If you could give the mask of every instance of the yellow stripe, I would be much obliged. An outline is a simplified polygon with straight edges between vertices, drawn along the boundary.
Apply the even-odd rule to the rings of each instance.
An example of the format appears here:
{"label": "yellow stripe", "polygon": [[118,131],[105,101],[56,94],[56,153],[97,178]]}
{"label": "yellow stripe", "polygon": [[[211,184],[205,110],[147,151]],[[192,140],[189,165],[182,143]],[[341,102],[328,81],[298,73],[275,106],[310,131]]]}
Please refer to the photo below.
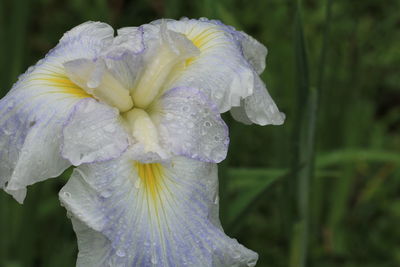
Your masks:
{"label": "yellow stripe", "polygon": [[67,76],[60,74],[56,75],[52,74],[46,74],[42,73],[44,74],[37,75],[37,78],[32,78],[29,80],[38,82],[41,85],[49,86],[50,87],[54,87],[55,90],[49,91],[46,93],[65,94],[70,95],[79,98],[85,98],[92,97],[92,96],[70,80]]}
{"label": "yellow stripe", "polygon": [[[193,44],[198,48],[199,48],[200,52],[204,52],[206,49],[206,47],[204,47],[212,41],[216,39],[221,35],[224,35],[221,31],[216,29],[216,27],[210,27],[206,29],[197,34],[192,33],[193,27],[191,31],[186,34],[187,38],[192,41]],[[197,57],[190,57],[192,58],[188,58],[185,62],[185,66],[189,66],[191,64],[195,61]]]}
{"label": "yellow stripe", "polygon": [[145,188],[147,194],[150,195],[154,203],[157,204],[157,200],[161,198],[159,198],[160,189],[161,191],[160,184],[164,176],[164,172],[163,167],[160,163],[146,163],[146,164],[138,162],[134,162],[134,165],[137,171],[138,175],[141,180],[141,181]]}

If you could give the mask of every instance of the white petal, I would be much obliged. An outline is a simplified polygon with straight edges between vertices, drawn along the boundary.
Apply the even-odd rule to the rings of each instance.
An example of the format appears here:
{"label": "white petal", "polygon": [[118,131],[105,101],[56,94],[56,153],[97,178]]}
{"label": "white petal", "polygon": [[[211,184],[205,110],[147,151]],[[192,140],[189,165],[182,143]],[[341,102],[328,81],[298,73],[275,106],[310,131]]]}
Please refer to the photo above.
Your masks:
{"label": "white petal", "polygon": [[[171,164],[140,164],[125,156],[117,160],[104,163],[80,166],[60,193],[60,199],[72,217],[79,242],[79,254],[78,265],[87,267],[96,266],[200,266],[204,267],[219,266],[254,266],[258,258],[257,254],[247,249],[224,234],[215,215],[217,204],[217,165],[180,158],[174,159]],[[100,242],[103,246],[98,246],[95,242]]]}
{"label": "white petal", "polygon": [[[218,21],[205,19],[195,20],[183,19],[179,21],[167,20],[168,29],[184,34],[200,51],[199,55],[188,59],[182,64],[176,67],[167,84],[166,88],[181,87],[190,87],[200,89],[217,104],[220,113],[233,109],[232,114],[238,120],[247,124],[253,122],[261,125],[270,124],[282,124],[284,116],[278,109],[266,90],[258,75],[265,69],[265,60],[267,53],[266,47],[244,32],[236,31],[233,27],[227,26]],[[151,25],[160,26],[162,21],[155,21]]]}
{"label": "white petal", "polygon": [[207,162],[221,162],[226,156],[229,142],[228,129],[226,125],[220,116],[217,108],[206,95],[197,89],[180,87],[182,88],[175,88],[167,92],[163,96],[160,100],[157,108],[160,112],[159,125],[159,130],[164,147],[169,149],[176,155],[183,156]]}
{"label": "white petal", "polygon": [[118,157],[126,150],[130,142],[128,133],[122,125],[118,110],[100,103],[93,99],[88,98],[80,101],[75,107],[73,112],[64,126],[63,133],[63,140],[62,155],[71,162],[75,166],[85,163],[97,161],[103,161]]}
{"label": "white petal", "polygon": [[122,112],[130,110],[133,106],[132,98],[130,96],[130,90],[133,88],[139,74],[142,70],[144,45],[143,40],[143,31],[137,28],[124,29],[117,32],[125,34],[116,37],[108,47],[104,47],[99,55],[95,58],[82,58],[66,62],[64,65],[69,78],[94,97],[108,104],[117,108]]}
{"label": "white petal", "polygon": [[265,67],[265,62],[268,51],[266,47],[262,44],[252,37],[243,32],[236,32],[236,35],[238,39],[241,44],[243,52],[244,55],[250,64],[251,64],[258,74],[260,74],[264,71]]}
{"label": "white petal", "polygon": [[152,103],[155,98],[161,94],[167,80],[176,65],[184,61],[188,58],[197,55],[199,52],[192,42],[186,38],[183,34],[168,30],[165,23],[161,23],[159,28],[152,25],[145,25],[143,26],[145,34],[144,37],[146,48],[144,55],[144,62],[145,66],[137,83],[132,90],[132,96],[136,107],[145,109]]}
{"label": "white petal", "polygon": [[[280,125],[284,123],[285,117],[284,113],[280,112],[266,89],[264,84],[262,80],[258,77],[256,77],[254,94],[244,99],[243,104],[243,108],[246,114],[250,121],[259,125],[265,125],[269,124],[276,125]],[[236,119],[238,118],[236,115]]]}
{"label": "white petal", "polygon": [[[187,20],[175,21],[171,20],[166,24],[170,30],[184,34],[200,51],[200,55],[187,59],[183,64],[176,68],[175,73],[169,82],[169,88],[184,86],[197,88],[201,90],[216,103],[221,113],[227,111],[233,106],[239,106],[241,99],[250,95],[253,93],[253,88],[254,72],[249,63],[243,55],[240,43],[232,33],[232,29],[224,25],[211,21]],[[156,21],[154,25],[160,25]]]}
{"label": "white petal", "polygon": [[[142,31],[136,30],[135,31],[131,30],[129,34],[117,36],[114,40],[113,44],[103,54],[103,58],[106,64],[108,70],[123,86],[125,88],[130,91],[134,86],[143,68],[143,54],[145,49],[142,35]],[[122,30],[118,30],[119,34]]]}
{"label": "white petal", "polygon": [[45,179],[57,176],[71,164],[60,156],[61,134],[62,128],[75,104],[81,99],[91,97],[67,78],[63,65],[65,61],[72,60],[82,57],[94,57],[112,37],[112,29],[106,24],[91,22],[78,26],[64,35],[60,42],[45,58],[27,71],[0,102],[0,188],[4,188],[8,182],[6,190],[13,195],[21,203],[26,195],[26,186]]}
{"label": "white petal", "polygon": [[235,107],[231,108],[230,113],[235,120],[247,125],[251,125],[253,123],[248,117],[244,109],[243,104],[244,104],[242,99],[241,104],[241,106],[239,107]]}

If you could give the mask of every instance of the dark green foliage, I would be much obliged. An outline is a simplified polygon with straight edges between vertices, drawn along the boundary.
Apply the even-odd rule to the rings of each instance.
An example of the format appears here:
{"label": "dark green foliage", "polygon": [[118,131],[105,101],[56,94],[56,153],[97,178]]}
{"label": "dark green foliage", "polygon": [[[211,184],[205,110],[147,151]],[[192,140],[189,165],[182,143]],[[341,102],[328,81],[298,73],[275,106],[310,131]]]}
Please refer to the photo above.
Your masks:
{"label": "dark green foliage", "polygon": [[[358,1],[318,0],[210,0],[187,1],[181,0],[94,0],[90,1],[76,0],[63,1],[53,0],[0,0],[0,96],[6,94],[21,73],[45,55],[57,42],[64,32],[76,25],[87,20],[101,20],[116,27],[140,25],[161,17],[178,18],[182,16],[216,18],[254,36],[269,48],[267,68],[263,76],[276,103],[288,115],[285,124],[279,127],[244,126],[225,116],[231,130],[231,144],[228,158],[220,167],[221,191],[221,219],[228,234],[260,254],[259,266],[281,267],[285,266],[348,267],[385,267],[400,266],[400,231],[398,225],[400,218],[400,47],[400,2],[396,0],[381,1],[369,0]],[[26,202],[22,207],[4,193],[0,191],[0,267],[49,266],[74,266],[77,252],[76,239],[65,211],[59,204],[57,194],[70,175],[70,170],[57,179],[52,179],[29,188]],[[328,20],[327,5],[330,1],[332,9]]]}

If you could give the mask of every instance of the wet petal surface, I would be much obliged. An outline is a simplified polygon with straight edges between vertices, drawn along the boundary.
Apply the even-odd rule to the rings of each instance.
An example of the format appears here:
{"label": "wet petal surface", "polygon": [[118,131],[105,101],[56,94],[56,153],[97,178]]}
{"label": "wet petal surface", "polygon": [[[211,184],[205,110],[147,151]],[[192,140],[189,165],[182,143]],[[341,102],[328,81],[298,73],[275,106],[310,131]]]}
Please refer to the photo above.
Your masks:
{"label": "wet petal surface", "polygon": [[59,44],[42,60],[20,77],[18,81],[4,98],[0,100],[0,187],[12,194],[21,203],[25,197],[26,186],[51,177],[56,177],[71,164],[62,158],[60,152],[62,127],[76,103],[85,98],[91,97],[68,78],[63,66],[64,62],[82,57],[95,57],[100,51],[112,39],[113,31],[107,24],[90,22],[83,24],[66,33],[61,39]]}
{"label": "wet petal surface", "polygon": [[217,108],[206,95],[199,90],[192,88],[179,87],[181,88],[175,88],[169,91],[160,99],[159,106],[160,110],[159,125],[159,130],[164,147],[171,149],[175,155],[185,156],[190,158],[208,162],[221,162],[226,156],[229,142],[228,129],[226,125],[220,116]]}
{"label": "wet petal surface", "polygon": [[60,193],[60,199],[71,215],[78,238],[80,252],[77,266],[227,266],[255,266],[257,254],[245,248],[236,241],[226,236],[221,229],[218,218],[217,177],[216,165],[176,157],[170,164],[155,163],[143,164],[136,161],[133,155],[116,161],[98,164],[85,165],[76,169],[72,177]]}

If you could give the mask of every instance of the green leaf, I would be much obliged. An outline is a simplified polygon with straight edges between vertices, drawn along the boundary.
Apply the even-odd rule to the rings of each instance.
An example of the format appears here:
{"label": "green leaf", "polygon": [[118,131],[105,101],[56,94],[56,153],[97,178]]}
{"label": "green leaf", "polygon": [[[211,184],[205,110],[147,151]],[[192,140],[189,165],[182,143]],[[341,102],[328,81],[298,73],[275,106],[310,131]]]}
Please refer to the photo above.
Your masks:
{"label": "green leaf", "polygon": [[316,161],[316,168],[325,168],[334,165],[351,163],[358,162],[391,162],[396,164],[400,164],[400,155],[398,152],[394,152],[381,150],[366,150],[347,149],[343,150],[340,150],[319,155]]}
{"label": "green leaf", "polygon": [[258,201],[265,193],[274,182],[281,178],[285,172],[284,170],[252,169],[236,169],[232,168],[228,170],[229,184],[229,192],[234,195],[233,199],[230,202],[229,206],[227,206],[227,217],[225,221],[228,226],[228,231],[231,230],[237,229],[241,220],[258,202]]}

